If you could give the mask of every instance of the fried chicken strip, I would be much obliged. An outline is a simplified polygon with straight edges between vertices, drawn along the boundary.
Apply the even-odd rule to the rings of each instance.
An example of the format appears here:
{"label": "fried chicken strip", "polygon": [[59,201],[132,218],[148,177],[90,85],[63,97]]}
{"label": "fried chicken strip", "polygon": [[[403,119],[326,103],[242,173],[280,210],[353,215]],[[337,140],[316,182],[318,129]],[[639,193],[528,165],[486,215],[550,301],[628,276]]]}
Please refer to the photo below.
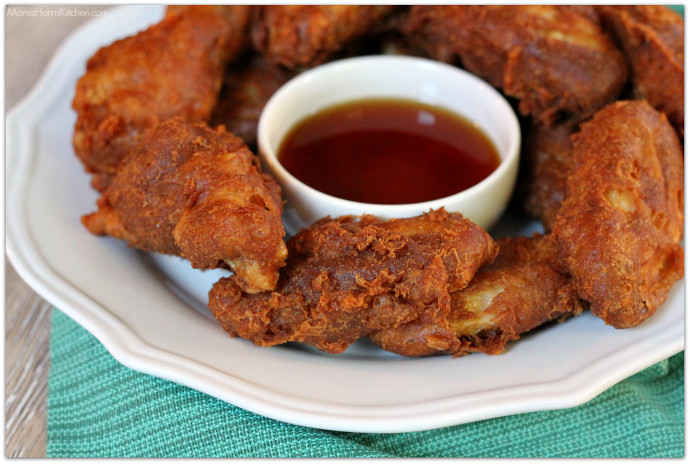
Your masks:
{"label": "fried chicken strip", "polygon": [[91,184],[101,192],[107,187],[123,161],[139,143],[139,139],[145,131],[168,119],[178,116],[191,121],[207,121],[215,107],[226,64],[242,50],[246,42],[246,29],[249,18],[249,6],[191,6],[170,10],[162,21],[135,35],[125,38],[99,50],[87,63],[86,73],[78,81],[72,107],[78,112],[73,140],[75,151],[89,173],[95,174]]}
{"label": "fried chicken strip", "polygon": [[573,137],[575,167],[567,182],[567,194],[559,212],[553,232],[558,241],[561,259],[573,277],[579,296],[590,303],[591,311],[610,325],[619,328],[633,327],[650,317],[665,300],[671,286],[684,275],[683,248],[679,245],[683,232],[683,156],[677,136],[665,116],[655,110],[645,101],[621,101],[603,108],[589,121],[581,125],[581,131]]}
{"label": "fried chicken strip", "polygon": [[278,276],[278,269],[284,265],[287,250],[283,240],[285,234],[281,220],[282,204],[280,189],[274,180],[260,170],[258,159],[239,139],[220,128],[213,130],[204,123],[192,123],[176,118],[160,124],[150,131],[117,174],[98,202],[98,211],[83,217],[82,221],[88,230],[95,234],[105,234],[127,241],[130,245],[144,250],[181,256],[189,260],[194,268],[228,267],[236,272],[232,279],[247,293],[274,289]]}
{"label": "fried chicken strip", "polygon": [[401,28],[411,42],[435,59],[452,63],[459,60],[466,69],[484,79],[510,96],[518,99],[520,112],[525,115],[530,115],[549,125],[564,116],[582,119],[616,98],[627,81],[627,67],[623,57],[611,39],[604,33],[593,10],[587,6],[519,5],[483,5],[479,6],[457,5],[414,5]]}
{"label": "fried chicken strip", "polygon": [[234,336],[239,336],[262,346],[270,346],[292,341],[307,343],[329,353],[340,353],[356,340],[375,330],[393,327],[416,319],[423,314],[434,320],[445,317],[450,309],[450,293],[466,286],[478,268],[495,257],[497,250],[493,241],[485,231],[456,213],[437,210],[414,218],[383,221],[371,216],[326,218],[301,231],[288,242],[289,258],[274,292],[248,295],[230,280],[224,278],[214,285],[209,295],[209,308],[224,329]]}
{"label": "fried chicken strip", "polygon": [[391,5],[267,5],[256,10],[256,15],[252,22],[251,34],[253,46],[273,63],[282,65],[291,69],[310,67],[324,62],[352,41],[362,36],[397,8]]}
{"label": "fried chicken strip", "polygon": [[451,294],[451,310],[444,319],[433,320],[424,314],[416,320],[396,327],[376,331],[368,336],[383,349],[407,356],[423,356],[448,353],[458,356],[481,351],[491,355],[503,353],[508,342],[519,339],[520,335],[550,321],[561,320],[582,313],[582,307],[569,281],[569,277],[560,264],[556,242],[551,236],[502,238],[497,242],[500,251],[496,259],[479,270],[467,287]]}
{"label": "fried chicken strip", "polygon": [[532,123],[526,131],[522,154],[523,163],[519,183],[519,189],[523,199],[523,205],[526,212],[540,220],[546,233],[550,233],[566,193],[566,183],[573,164],[572,157],[573,146],[570,137],[577,127],[575,121],[569,120],[550,127]]}
{"label": "fried chicken strip", "polygon": [[635,98],[645,99],[658,110],[664,112],[680,134],[684,132],[684,22],[680,16],[663,5],[620,5],[612,6],[600,5],[595,8],[602,18],[604,23],[616,38],[627,59],[631,72]]}
{"label": "fried chicken strip", "polygon": [[250,147],[256,147],[258,122],[262,109],[273,94],[286,82],[297,74],[280,66],[271,64],[262,54],[252,53],[233,63],[227,69],[222,90],[210,121],[211,126],[223,124],[228,131],[239,137]]}

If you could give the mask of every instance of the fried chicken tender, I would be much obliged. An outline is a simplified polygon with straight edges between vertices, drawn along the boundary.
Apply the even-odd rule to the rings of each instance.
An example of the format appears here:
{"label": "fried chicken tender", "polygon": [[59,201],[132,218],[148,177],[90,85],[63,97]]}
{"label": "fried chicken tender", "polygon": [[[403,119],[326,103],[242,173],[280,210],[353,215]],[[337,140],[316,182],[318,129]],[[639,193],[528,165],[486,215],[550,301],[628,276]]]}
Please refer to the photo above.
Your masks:
{"label": "fried chicken tender", "polygon": [[582,313],[582,307],[565,271],[559,263],[556,241],[550,236],[535,235],[534,237],[517,237],[500,239],[497,243],[501,251],[493,262],[480,268],[467,287],[451,294],[451,309],[445,318],[433,320],[425,314],[413,321],[399,326],[375,331],[368,336],[383,349],[407,356],[422,356],[449,353],[460,356],[475,352],[482,352],[493,355],[503,353],[508,342],[519,339],[520,335],[550,321],[559,321]]}
{"label": "fried chicken tender", "polygon": [[98,211],[83,217],[82,222],[93,234],[105,234],[127,241],[130,245],[144,250],[181,256],[189,260],[193,267],[203,269],[227,267],[235,271],[233,279],[245,292],[272,290],[275,286],[279,268],[284,265],[287,251],[283,238],[285,234],[281,220],[282,204],[280,189],[273,179],[260,170],[258,158],[238,139],[221,128],[213,130],[204,123],[192,123],[176,118],[157,125],[142,140],[137,150],[120,170],[98,201]]}
{"label": "fried chicken tender", "polygon": [[414,5],[407,19],[400,27],[414,45],[425,51],[431,58],[452,63],[458,59],[465,68],[502,90],[507,95],[519,99],[519,111],[525,115],[531,115],[545,124],[551,125],[563,116],[583,118],[615,99],[626,83],[628,72],[624,57],[600,26],[598,18],[592,9],[586,6],[512,5],[444,5],[440,6]]}
{"label": "fried chicken tender", "polygon": [[239,137],[250,147],[256,147],[258,122],[262,109],[273,94],[286,82],[297,74],[280,66],[271,64],[262,54],[253,53],[237,61],[233,62],[227,70],[218,102],[211,117],[210,124],[214,126],[223,124],[228,131]]}
{"label": "fried chicken tender", "polygon": [[645,99],[658,110],[664,112],[679,133],[683,135],[684,125],[684,22],[680,16],[663,5],[624,5],[608,6],[595,6],[604,23],[616,38],[627,59],[630,68],[635,98]]}
{"label": "fried chicken tender", "polygon": [[310,67],[324,62],[354,40],[360,38],[395,10],[396,6],[388,5],[267,5],[258,9],[252,22],[251,33],[252,42],[256,50],[260,51],[273,63],[282,65],[291,69]]}
{"label": "fried chicken tender", "polygon": [[288,242],[288,261],[274,292],[248,295],[229,279],[223,279],[214,285],[209,295],[209,308],[224,329],[234,336],[239,336],[262,346],[270,346],[292,341],[307,343],[329,353],[340,353],[356,340],[375,330],[396,326],[419,318],[422,314],[434,320],[444,318],[450,309],[450,293],[465,287],[479,267],[495,257],[497,249],[491,237],[482,229],[457,213],[449,213],[441,209],[414,218],[382,220],[366,215],[358,218],[347,216],[334,219],[326,218],[301,231]]}
{"label": "fried chicken tender", "polygon": [[570,137],[577,127],[575,121],[569,120],[550,127],[532,123],[526,131],[522,153],[523,165],[519,183],[519,187],[525,211],[534,217],[540,220],[546,233],[550,233],[565,195],[567,178],[571,170],[573,146]]}
{"label": "fried chicken tender", "polygon": [[139,139],[145,131],[168,119],[178,116],[191,121],[207,121],[215,107],[226,64],[243,49],[247,41],[246,32],[250,11],[248,6],[192,6],[170,10],[162,21],[135,35],[117,41],[101,49],[88,60],[86,72],[78,81],[72,107],[78,112],[73,139],[75,151],[89,173],[95,174],[91,184],[101,192],[107,187],[123,161],[139,143]]}
{"label": "fried chicken tender", "polygon": [[573,137],[575,167],[567,182],[567,194],[559,213],[553,232],[558,241],[561,259],[573,277],[579,296],[589,302],[591,311],[607,323],[617,328],[633,327],[650,317],[665,300],[670,287],[683,276],[683,248],[679,245],[683,232],[683,156],[676,134],[664,115],[656,111],[645,101],[621,101],[603,108],[589,121],[581,125],[581,131]]}

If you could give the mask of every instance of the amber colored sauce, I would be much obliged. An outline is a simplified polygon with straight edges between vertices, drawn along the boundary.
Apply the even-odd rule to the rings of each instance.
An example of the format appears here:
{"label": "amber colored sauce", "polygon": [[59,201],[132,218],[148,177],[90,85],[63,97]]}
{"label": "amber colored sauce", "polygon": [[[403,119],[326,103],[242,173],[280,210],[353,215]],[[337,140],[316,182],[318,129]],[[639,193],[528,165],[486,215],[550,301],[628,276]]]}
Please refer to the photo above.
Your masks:
{"label": "amber colored sauce", "polygon": [[439,199],[467,189],[483,180],[496,169],[500,161],[497,150],[487,136],[465,119],[442,109],[412,101],[393,99],[372,99],[352,102],[329,108],[303,120],[290,131],[279,148],[278,159],[287,170],[304,183],[322,192],[344,199],[377,204],[404,204]]}

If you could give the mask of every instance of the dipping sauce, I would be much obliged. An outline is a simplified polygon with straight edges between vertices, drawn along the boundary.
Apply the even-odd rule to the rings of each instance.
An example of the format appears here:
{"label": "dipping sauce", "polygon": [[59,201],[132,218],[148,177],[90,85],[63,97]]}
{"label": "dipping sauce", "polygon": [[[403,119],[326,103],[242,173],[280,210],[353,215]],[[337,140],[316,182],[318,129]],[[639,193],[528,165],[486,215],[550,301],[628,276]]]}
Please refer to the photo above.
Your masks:
{"label": "dipping sauce", "polygon": [[490,175],[500,164],[498,152],[486,135],[469,121],[451,112],[417,102],[398,99],[370,99],[350,102],[328,108],[298,123],[286,136],[278,150],[277,159],[296,178],[315,189],[333,196],[353,201],[380,204],[397,204],[416,203],[443,198],[470,188]]}

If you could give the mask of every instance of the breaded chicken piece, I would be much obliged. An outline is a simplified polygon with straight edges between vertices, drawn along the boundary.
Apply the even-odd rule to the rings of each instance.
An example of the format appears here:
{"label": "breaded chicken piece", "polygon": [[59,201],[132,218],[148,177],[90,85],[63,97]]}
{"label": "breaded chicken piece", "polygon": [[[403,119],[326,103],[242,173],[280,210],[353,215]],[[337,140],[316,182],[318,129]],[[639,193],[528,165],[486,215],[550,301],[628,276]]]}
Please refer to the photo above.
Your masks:
{"label": "breaded chicken piece", "polygon": [[682,135],[684,127],[684,22],[680,16],[663,5],[621,5],[611,6],[601,5],[595,7],[607,28],[616,38],[627,59],[630,68],[635,98],[645,99],[656,109],[665,113],[678,132]]}
{"label": "breaded chicken piece", "polygon": [[139,33],[102,48],[88,60],[86,72],[78,81],[72,107],[78,112],[73,140],[75,151],[89,173],[95,174],[91,184],[101,192],[107,187],[124,159],[139,143],[139,139],[146,130],[177,115],[191,121],[207,121],[215,107],[226,64],[242,50],[247,41],[246,32],[250,11],[248,6],[192,6],[171,10],[162,21]]}
{"label": "breaded chicken piece", "polygon": [[597,16],[591,8],[586,6],[520,5],[483,5],[479,6],[459,5],[414,5],[400,28],[413,44],[425,51],[431,58],[452,63],[459,60],[463,67],[501,89],[507,95],[519,99],[519,111],[525,115],[532,115],[544,124],[552,124],[564,116],[582,119],[616,98],[626,82],[628,73],[625,61],[618,49],[601,28]]}
{"label": "breaded chicken piece", "polygon": [[504,238],[497,241],[500,251],[496,259],[479,270],[467,287],[451,294],[451,309],[445,319],[432,320],[424,314],[416,320],[396,327],[376,331],[368,336],[383,349],[407,356],[422,356],[449,353],[459,356],[474,352],[482,352],[493,355],[503,353],[508,342],[519,339],[520,335],[550,321],[559,320],[582,313],[582,307],[569,281],[569,277],[560,264],[556,242],[551,236],[537,236],[531,238],[525,237]]}
{"label": "breaded chicken piece", "polygon": [[251,36],[254,48],[265,55],[273,63],[282,65],[291,69],[310,67],[324,62],[351,42],[363,36],[397,8],[391,5],[267,5],[255,10],[255,16],[252,21]]}
{"label": "breaded chicken piece", "polygon": [[617,328],[633,327],[650,317],[665,300],[670,287],[684,274],[683,249],[679,244],[683,233],[683,154],[676,134],[663,114],[656,111],[645,101],[621,101],[603,108],[589,121],[581,125],[581,130],[573,138],[575,167],[567,182],[567,194],[559,212],[553,232],[558,241],[562,261],[573,277],[579,296],[590,303],[591,311],[607,323]]}
{"label": "breaded chicken piece", "polygon": [[270,346],[293,341],[307,343],[329,353],[340,353],[355,341],[375,330],[393,327],[417,319],[423,314],[432,320],[443,319],[450,309],[450,293],[466,286],[478,268],[495,257],[497,248],[487,232],[456,213],[437,210],[414,218],[383,221],[371,216],[326,218],[301,231],[288,242],[288,261],[274,292],[248,295],[230,280],[224,278],[214,285],[209,295],[209,308],[224,329],[234,336],[239,336],[262,346]]}
{"label": "breaded chicken piece", "polygon": [[570,137],[577,128],[577,124],[572,119],[550,127],[532,123],[527,128],[523,145],[521,173],[518,187],[522,196],[522,201],[526,212],[540,220],[546,233],[550,233],[565,195],[567,178],[571,170],[573,146]]}
{"label": "breaded chicken piece", "polygon": [[239,137],[250,147],[256,147],[258,122],[262,109],[273,94],[286,82],[297,74],[280,66],[271,64],[262,54],[252,53],[233,63],[227,69],[219,99],[211,117],[210,124],[214,126],[223,124],[228,131]]}
{"label": "breaded chicken piece", "polygon": [[193,267],[203,269],[227,267],[235,271],[233,279],[244,291],[251,292],[271,290],[275,287],[279,268],[284,265],[287,251],[283,238],[285,234],[281,220],[282,204],[280,189],[274,180],[260,170],[258,160],[241,141],[221,128],[213,130],[204,123],[190,123],[176,117],[153,128],[142,140],[138,148],[121,169],[98,201],[98,211],[83,217],[82,222],[93,234],[105,234],[127,241],[130,245],[144,250],[181,256],[189,260]]}

